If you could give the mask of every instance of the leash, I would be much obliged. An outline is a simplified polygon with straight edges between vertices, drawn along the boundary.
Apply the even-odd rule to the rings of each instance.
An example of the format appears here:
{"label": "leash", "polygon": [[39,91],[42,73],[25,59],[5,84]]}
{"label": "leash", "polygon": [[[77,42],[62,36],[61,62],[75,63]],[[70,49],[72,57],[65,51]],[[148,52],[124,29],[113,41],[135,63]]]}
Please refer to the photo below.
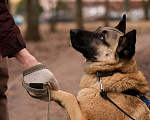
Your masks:
{"label": "leash", "polygon": [[[50,89],[48,89],[49,101],[48,102],[50,103],[48,103],[47,116],[47,120],[51,120],[50,115],[50,107],[51,97],[51,93]],[[48,83],[48,86],[51,87],[50,83]]]}
{"label": "leash", "polygon": [[50,108],[51,96],[51,92],[49,88],[47,87],[50,87],[51,89],[51,87],[50,83],[45,84],[41,83],[32,83],[28,84],[23,81],[22,84],[22,85],[26,90],[28,94],[32,97],[36,99],[41,99],[48,96],[48,103],[49,101],[47,111],[46,120],[51,120],[50,115]]}
{"label": "leash", "polygon": [[[98,71],[97,74],[97,75],[99,79],[100,83],[100,90],[101,88],[100,94],[104,99],[109,101],[122,112],[131,119],[134,120],[136,120],[128,114],[123,110],[115,103],[107,96],[107,94],[102,85],[102,80],[100,75]],[[114,75],[112,74],[108,76]]]}

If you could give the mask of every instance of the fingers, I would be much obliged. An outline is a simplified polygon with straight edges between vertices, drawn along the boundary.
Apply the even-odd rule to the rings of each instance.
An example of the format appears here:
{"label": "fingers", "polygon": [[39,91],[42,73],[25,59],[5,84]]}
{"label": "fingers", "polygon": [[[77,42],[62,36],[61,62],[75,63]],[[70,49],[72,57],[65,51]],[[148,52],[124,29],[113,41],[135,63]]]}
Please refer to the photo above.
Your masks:
{"label": "fingers", "polygon": [[44,66],[45,65],[40,64],[35,66],[34,66],[25,70],[24,71],[24,82],[29,84],[32,83],[41,83],[45,84],[50,83],[53,90],[58,90],[59,87],[58,82],[53,73]]}

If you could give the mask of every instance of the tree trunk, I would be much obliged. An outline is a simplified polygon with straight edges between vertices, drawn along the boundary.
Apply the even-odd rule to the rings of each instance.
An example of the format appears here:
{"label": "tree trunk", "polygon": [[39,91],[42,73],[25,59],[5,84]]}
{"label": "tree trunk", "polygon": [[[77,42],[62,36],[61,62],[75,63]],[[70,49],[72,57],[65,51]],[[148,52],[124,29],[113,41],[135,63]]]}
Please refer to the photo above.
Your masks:
{"label": "tree trunk", "polygon": [[[50,19],[49,24],[50,22],[50,32],[56,32],[57,30],[56,31],[57,20],[57,16],[58,12],[56,8],[53,7],[51,11],[53,13],[55,13],[54,16]],[[52,0],[50,0],[51,5],[52,4]]]}
{"label": "tree trunk", "polygon": [[27,20],[27,24],[28,24],[26,33],[25,38],[26,40],[31,41],[40,41],[41,39],[39,31],[39,20],[38,22],[39,15],[38,0],[27,0],[27,15],[28,13]]}
{"label": "tree trunk", "polygon": [[56,16],[55,16],[50,20],[51,32],[56,32],[56,24],[57,24],[56,20]]}
{"label": "tree trunk", "polygon": [[82,8],[82,0],[76,0],[76,23],[78,28],[82,29],[83,27],[83,21]]}
{"label": "tree trunk", "polygon": [[107,0],[105,0],[105,6],[106,10],[105,14],[104,23],[106,27],[109,26],[109,1]]}
{"label": "tree trunk", "polygon": [[130,0],[124,0],[124,11],[128,12],[130,7]]}
{"label": "tree trunk", "polygon": [[142,3],[143,1],[143,6],[145,18],[145,20],[149,20],[149,12],[150,0],[147,1],[143,0]]}

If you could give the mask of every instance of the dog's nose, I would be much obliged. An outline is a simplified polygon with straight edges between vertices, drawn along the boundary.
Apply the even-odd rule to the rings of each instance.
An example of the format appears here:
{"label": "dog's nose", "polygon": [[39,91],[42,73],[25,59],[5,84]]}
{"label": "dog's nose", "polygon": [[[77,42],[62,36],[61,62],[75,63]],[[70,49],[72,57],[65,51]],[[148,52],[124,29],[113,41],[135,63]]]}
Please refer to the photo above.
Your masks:
{"label": "dog's nose", "polygon": [[76,35],[78,33],[78,29],[71,29],[70,32],[70,36],[72,36],[72,37]]}

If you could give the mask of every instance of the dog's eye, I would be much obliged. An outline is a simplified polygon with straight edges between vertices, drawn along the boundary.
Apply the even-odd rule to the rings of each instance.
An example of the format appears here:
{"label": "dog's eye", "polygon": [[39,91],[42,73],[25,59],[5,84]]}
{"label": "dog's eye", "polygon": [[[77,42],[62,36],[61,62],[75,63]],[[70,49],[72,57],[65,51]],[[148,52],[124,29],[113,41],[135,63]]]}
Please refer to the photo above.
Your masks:
{"label": "dog's eye", "polygon": [[104,40],[104,37],[102,36],[100,36],[100,40]]}
{"label": "dog's eye", "polygon": [[99,38],[102,40],[105,38],[102,36]]}

